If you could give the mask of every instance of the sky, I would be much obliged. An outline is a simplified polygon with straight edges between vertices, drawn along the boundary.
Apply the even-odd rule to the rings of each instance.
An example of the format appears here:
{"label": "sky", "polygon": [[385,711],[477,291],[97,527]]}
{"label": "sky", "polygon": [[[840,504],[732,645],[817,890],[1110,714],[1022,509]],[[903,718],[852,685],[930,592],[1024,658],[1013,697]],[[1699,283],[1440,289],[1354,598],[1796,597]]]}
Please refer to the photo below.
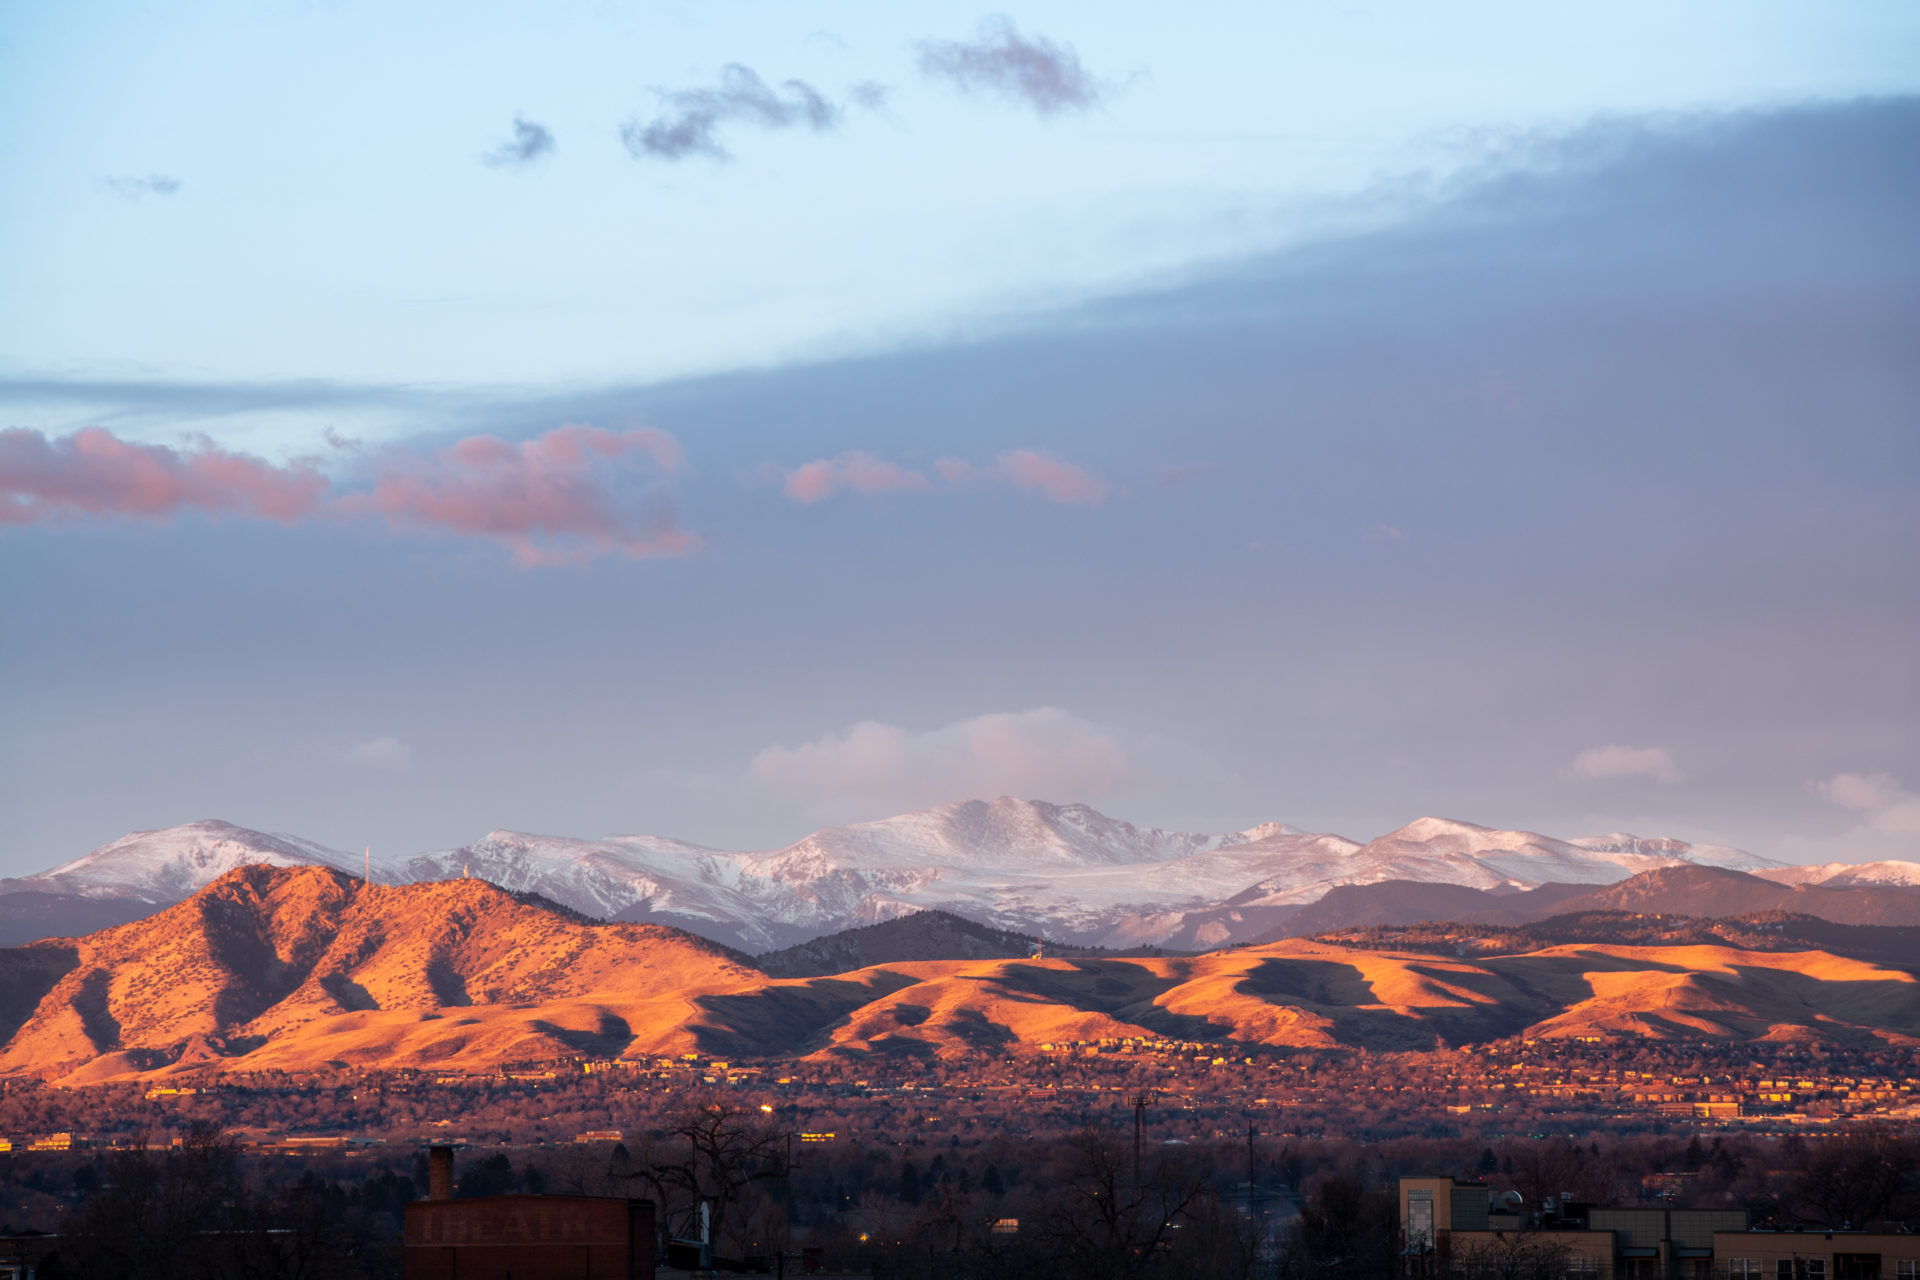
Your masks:
{"label": "sky", "polygon": [[819,826],[1000,793],[1086,804],[1134,822],[1218,833],[1272,820],[1367,839],[1427,813],[1569,837],[1622,830],[1725,843],[1791,862],[1920,857],[1920,78],[1920,9],[1904,3],[1140,5],[627,4],[89,3],[0,9],[0,781],[0,874],[28,874],[131,831],[210,817],[393,854],[461,844],[495,828],[581,836],[652,831],[728,848],[778,847]]}

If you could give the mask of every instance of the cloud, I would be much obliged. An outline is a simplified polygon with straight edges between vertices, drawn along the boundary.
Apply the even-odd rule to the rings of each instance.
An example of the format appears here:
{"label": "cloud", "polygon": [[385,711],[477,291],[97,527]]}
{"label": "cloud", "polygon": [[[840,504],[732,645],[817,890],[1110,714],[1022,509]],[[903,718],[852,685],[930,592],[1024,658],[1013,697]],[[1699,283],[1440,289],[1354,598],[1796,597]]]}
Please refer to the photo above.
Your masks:
{"label": "cloud", "polygon": [[696,540],[676,526],[671,509],[657,502],[637,508],[622,502],[614,478],[639,455],[649,458],[657,470],[670,474],[681,467],[680,448],[672,436],[651,427],[617,431],[570,424],[517,444],[489,435],[470,436],[427,457],[392,450],[380,460],[372,492],[343,498],[338,505],[343,512],[378,512],[393,526],[491,539],[509,547],[520,566],[576,562],[617,551],[632,557],[676,555],[691,549]]}
{"label": "cloud", "polygon": [[628,501],[629,476],[640,462],[659,476],[673,475],[684,465],[679,445],[670,434],[648,427],[617,431],[570,423],[520,443],[476,434],[430,454],[391,448],[370,457],[371,488],[341,490],[308,458],[279,466],[199,440],[186,450],[128,442],[97,426],[55,439],[24,427],[0,431],[0,525],[33,525],[80,517],[133,516],[161,521],[192,510],[282,521],[379,515],[395,527],[490,539],[511,548],[519,565],[577,562],[614,551],[636,557],[682,554],[697,540],[676,526],[672,511],[656,489]]}
{"label": "cloud", "polygon": [[946,82],[965,93],[988,92],[1029,108],[1042,117],[1089,109],[1099,104],[1108,91],[1085,70],[1073,48],[1042,37],[1024,38],[1010,19],[1001,14],[983,21],[973,41],[926,40],[920,43],[919,69],[928,77]]}
{"label": "cloud", "polygon": [[[1035,450],[1015,450],[1001,453],[992,464],[984,467],[958,458],[944,457],[934,463],[933,472],[951,488],[995,482],[1038,494],[1053,502],[1071,505],[1099,505],[1112,493],[1111,487],[1082,468]],[[860,451],[851,451],[832,458],[810,461],[785,474],[784,490],[791,499],[808,505],[847,489],[862,494],[927,491],[933,484],[926,474]]]}
{"label": "cloud", "polygon": [[1609,745],[1581,751],[1573,760],[1571,770],[1577,776],[1594,779],[1606,779],[1644,777],[1663,784],[1679,783],[1686,776],[1676,765],[1666,749],[1657,747],[1639,748],[1615,745]]}
{"label": "cloud", "polygon": [[892,91],[890,87],[882,83],[870,80],[857,83],[848,88],[848,96],[853,104],[868,111],[879,112],[885,111],[889,103]]}
{"label": "cloud", "polygon": [[831,459],[820,459],[803,464],[786,476],[784,488],[789,498],[805,504],[817,502],[843,489],[865,494],[922,490],[929,486],[927,476],[860,451],[849,451]]}
{"label": "cloud", "polygon": [[407,772],[412,766],[413,748],[392,737],[379,737],[350,748],[346,756],[348,762],[358,766],[392,772]]}
{"label": "cloud", "polygon": [[492,167],[523,167],[553,152],[556,145],[552,133],[541,124],[516,116],[513,123],[513,138],[501,144],[484,157],[484,162]]}
{"label": "cloud", "polygon": [[328,480],[309,461],[280,466],[226,450],[203,438],[184,450],[122,441],[102,427],[88,427],[65,437],[51,439],[29,428],[0,429],[0,524],[33,525],[80,515],[166,519],[188,510],[241,515],[289,522],[314,514],[328,490]]}
{"label": "cloud", "polygon": [[1920,835],[1920,797],[1886,774],[1843,773],[1813,784],[1816,792],[1835,804],[1864,814],[1866,825],[1878,832],[1889,835]]}
{"label": "cloud", "polygon": [[1210,462],[1163,466],[1154,472],[1154,485],[1164,491],[1173,491],[1191,482],[1219,474],[1223,470],[1219,465]]}
{"label": "cloud", "polygon": [[621,137],[629,153],[638,159],[680,160],[697,154],[720,160],[731,159],[716,135],[722,125],[739,122],[773,130],[804,126],[818,133],[832,130],[841,122],[842,109],[804,81],[793,79],[783,82],[784,95],[775,92],[757,73],[742,64],[729,64],[722,69],[719,87],[659,92],[669,111],[647,123],[636,118],[622,127]]}
{"label": "cloud", "polygon": [[1130,755],[1119,735],[1051,706],[1021,712],[981,715],[921,733],[870,720],[795,747],[771,746],[756,754],[750,772],[758,781],[818,802],[852,800],[886,806],[918,807],[967,799],[1009,795],[1060,800],[1088,800],[1113,792],[1130,774]]}
{"label": "cloud", "polygon": [[134,200],[150,195],[169,196],[176,194],[183,184],[179,179],[163,174],[156,173],[143,176],[124,176],[101,179],[104,185],[125,199]]}

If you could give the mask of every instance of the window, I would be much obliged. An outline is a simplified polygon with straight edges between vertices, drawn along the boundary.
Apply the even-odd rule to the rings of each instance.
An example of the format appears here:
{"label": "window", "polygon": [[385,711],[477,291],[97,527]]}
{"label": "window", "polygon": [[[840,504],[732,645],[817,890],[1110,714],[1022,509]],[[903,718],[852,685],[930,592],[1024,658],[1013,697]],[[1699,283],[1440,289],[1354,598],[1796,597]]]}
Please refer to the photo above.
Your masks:
{"label": "window", "polygon": [[1585,1280],[1585,1278],[1597,1277],[1599,1270],[1598,1259],[1590,1256],[1574,1255],[1567,1258],[1566,1273],[1570,1280]]}
{"label": "window", "polygon": [[1776,1272],[1777,1280],[1795,1280],[1795,1273],[1794,1260],[1790,1258],[1778,1258],[1776,1262]]}
{"label": "window", "polygon": [[1895,1265],[1895,1272],[1896,1280],[1920,1280],[1920,1259],[1897,1259]]}
{"label": "window", "polygon": [[1736,1258],[1728,1260],[1726,1274],[1729,1280],[1761,1280],[1763,1273],[1761,1260]]}
{"label": "window", "polygon": [[1434,1206],[1432,1193],[1428,1191],[1411,1191],[1409,1195],[1407,1210],[1406,1244],[1413,1248],[1432,1249],[1434,1244]]}
{"label": "window", "polygon": [[1826,1260],[1822,1258],[1811,1258],[1804,1261],[1804,1275],[1807,1280],[1825,1280],[1827,1272]]}

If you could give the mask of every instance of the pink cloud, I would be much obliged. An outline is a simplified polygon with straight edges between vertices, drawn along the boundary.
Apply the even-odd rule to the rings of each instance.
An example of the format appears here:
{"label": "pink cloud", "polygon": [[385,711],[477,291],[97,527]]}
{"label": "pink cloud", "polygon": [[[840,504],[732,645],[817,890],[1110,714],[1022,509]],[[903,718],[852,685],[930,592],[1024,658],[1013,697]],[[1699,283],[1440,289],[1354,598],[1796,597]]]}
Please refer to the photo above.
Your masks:
{"label": "pink cloud", "polygon": [[862,494],[917,491],[927,488],[929,482],[923,474],[859,451],[849,451],[830,459],[819,459],[805,463],[787,475],[784,490],[793,501],[809,504],[822,500],[843,489]]}
{"label": "pink cloud", "polygon": [[675,525],[671,509],[654,493],[636,503],[622,498],[620,475],[642,459],[659,473],[672,474],[684,464],[674,437],[648,426],[619,432],[571,423],[521,443],[484,435],[468,437],[427,455],[394,448],[373,456],[372,491],[337,494],[312,459],[279,466],[201,441],[186,449],[130,443],[97,426],[52,440],[28,428],[0,431],[0,524],[26,525],[77,515],[167,518],[190,509],[290,522],[321,516],[383,515],[391,525],[489,539],[510,547],[519,565],[573,562],[615,552],[637,557],[683,554],[697,541]]}
{"label": "pink cloud", "polygon": [[104,428],[89,427],[62,438],[49,438],[29,428],[0,430],[0,523],[29,525],[78,514],[166,519],[185,510],[224,512],[288,522],[313,514],[324,497],[329,483],[311,462],[301,461],[282,467],[200,440],[187,450],[122,441]]}
{"label": "pink cloud", "polygon": [[569,424],[527,441],[513,442],[490,436],[467,437],[426,458],[395,452],[382,457],[372,492],[343,498],[335,506],[342,512],[378,511],[393,525],[491,539],[509,547],[522,566],[576,562],[616,551],[636,558],[681,554],[695,546],[695,538],[676,527],[670,508],[658,505],[637,511],[622,501],[612,481],[615,465],[643,454],[665,473],[678,469],[683,460],[674,438],[651,427],[620,432]]}
{"label": "pink cloud", "polygon": [[[983,467],[955,457],[940,458],[932,465],[935,474],[950,487],[984,482],[1006,484],[1064,504],[1098,505],[1110,495],[1110,487],[1080,467],[1035,450],[1015,450],[1000,454],[992,465]],[[862,452],[848,452],[834,458],[811,461],[786,474],[785,491],[795,501],[811,504],[844,489],[862,493],[922,491],[931,486],[927,475]]]}
{"label": "pink cloud", "polygon": [[1082,505],[1100,505],[1109,494],[1108,486],[1077,466],[1032,450],[1016,450],[999,455],[992,472],[995,476],[1023,490],[1039,492],[1049,500],[1060,503]]}

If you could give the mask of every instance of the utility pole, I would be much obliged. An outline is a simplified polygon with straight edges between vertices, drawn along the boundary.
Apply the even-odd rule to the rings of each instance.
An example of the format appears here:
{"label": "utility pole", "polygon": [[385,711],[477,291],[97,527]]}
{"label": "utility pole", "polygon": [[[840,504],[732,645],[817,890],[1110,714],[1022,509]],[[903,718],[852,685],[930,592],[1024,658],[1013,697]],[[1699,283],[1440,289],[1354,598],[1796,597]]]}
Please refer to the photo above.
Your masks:
{"label": "utility pole", "polygon": [[1247,1150],[1248,1209],[1250,1221],[1255,1217],[1255,1166],[1254,1143],[1255,1131],[1252,1117],[1249,1113],[1246,1138]]}
{"label": "utility pole", "polygon": [[1129,1101],[1134,1110],[1134,1167],[1133,1172],[1134,1192],[1137,1199],[1141,1186],[1144,1110],[1153,1100],[1153,1095],[1149,1093],[1140,1093],[1132,1096]]}
{"label": "utility pole", "polygon": [[785,1201],[782,1243],[779,1254],[778,1274],[779,1280],[784,1280],[787,1255],[791,1250],[794,1149],[794,1133],[790,1129],[786,1134],[786,1158],[784,1184],[784,1197]]}

